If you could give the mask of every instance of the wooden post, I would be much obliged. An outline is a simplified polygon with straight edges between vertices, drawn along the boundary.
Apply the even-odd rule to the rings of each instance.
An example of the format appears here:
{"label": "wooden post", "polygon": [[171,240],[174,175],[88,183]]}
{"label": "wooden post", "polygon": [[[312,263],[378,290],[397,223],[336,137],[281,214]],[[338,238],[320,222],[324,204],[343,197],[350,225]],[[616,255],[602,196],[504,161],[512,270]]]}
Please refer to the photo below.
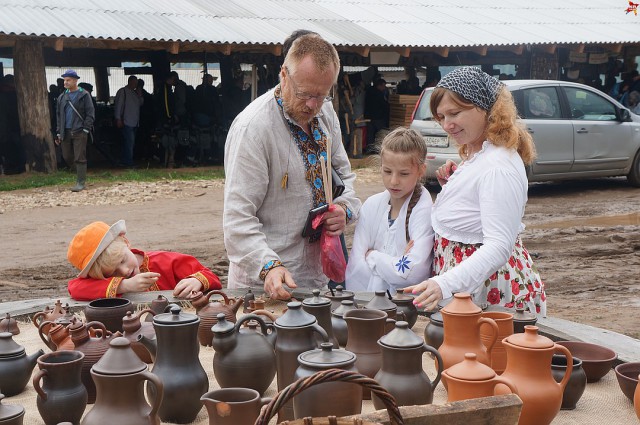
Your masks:
{"label": "wooden post", "polygon": [[50,119],[44,59],[41,40],[16,40],[14,51],[14,68],[21,138],[25,151],[27,171],[37,171],[49,173],[57,171],[57,164],[52,135],[50,131]]}
{"label": "wooden post", "polygon": [[110,90],[108,76],[108,72],[107,67],[102,66],[98,67],[94,67],[94,71],[96,86],[95,88],[96,92],[96,100],[99,101],[108,102],[110,95]]}

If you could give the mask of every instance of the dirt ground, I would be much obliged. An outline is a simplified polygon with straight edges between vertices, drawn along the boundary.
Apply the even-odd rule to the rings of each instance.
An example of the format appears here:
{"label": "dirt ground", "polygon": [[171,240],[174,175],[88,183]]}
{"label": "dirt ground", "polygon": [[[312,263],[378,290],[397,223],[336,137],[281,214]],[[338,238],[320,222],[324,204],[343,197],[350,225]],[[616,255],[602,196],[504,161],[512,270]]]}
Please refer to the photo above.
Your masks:
{"label": "dirt ground", "polygon": [[[223,244],[222,223],[223,181],[163,181],[155,183],[125,183],[108,186],[92,185],[85,192],[73,193],[63,187],[0,193],[0,220],[2,232],[0,243],[0,301],[67,296],[66,281],[75,273],[65,259],[67,244],[77,230],[91,221],[100,220],[112,223],[119,219],[126,219],[129,240],[137,248],[181,251],[196,256],[225,280],[228,264]],[[615,178],[555,183],[531,184],[524,222],[527,226],[523,240],[536,262],[547,285],[549,315],[604,328],[640,338],[640,202],[640,189],[630,187],[625,179]],[[357,193],[363,199],[382,190],[377,173],[371,168],[357,169]],[[353,232],[352,226],[346,234],[349,245]],[[434,196],[437,188],[428,187]]]}

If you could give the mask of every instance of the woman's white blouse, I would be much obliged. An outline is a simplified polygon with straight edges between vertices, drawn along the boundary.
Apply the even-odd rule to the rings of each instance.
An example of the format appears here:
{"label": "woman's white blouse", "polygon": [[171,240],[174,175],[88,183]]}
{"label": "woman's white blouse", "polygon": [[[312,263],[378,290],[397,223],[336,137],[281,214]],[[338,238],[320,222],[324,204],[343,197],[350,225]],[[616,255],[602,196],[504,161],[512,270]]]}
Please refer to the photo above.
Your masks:
{"label": "woman's white blouse", "polygon": [[[393,293],[398,289],[422,282],[431,276],[434,236],[431,224],[432,199],[428,191],[422,187],[422,194],[412,211],[409,221],[409,235],[415,244],[408,254],[403,254],[407,245],[405,227],[407,210],[410,198],[406,200],[393,224],[389,227],[388,223],[390,194],[386,191],[369,197],[362,206],[355,231],[352,248],[346,271],[346,288],[351,291],[384,291],[388,289]],[[366,253],[369,249],[374,250],[365,258]]]}
{"label": "woman's white blouse", "polygon": [[439,193],[432,209],[432,223],[435,233],[449,240],[470,244],[483,244],[471,257],[439,276],[433,278],[441,287],[444,299],[456,292],[474,292],[494,273],[507,262],[512,252],[517,236],[524,228],[522,221],[527,200],[528,181],[523,161],[515,150],[496,146],[486,140],[481,150],[469,160],[460,164]]}

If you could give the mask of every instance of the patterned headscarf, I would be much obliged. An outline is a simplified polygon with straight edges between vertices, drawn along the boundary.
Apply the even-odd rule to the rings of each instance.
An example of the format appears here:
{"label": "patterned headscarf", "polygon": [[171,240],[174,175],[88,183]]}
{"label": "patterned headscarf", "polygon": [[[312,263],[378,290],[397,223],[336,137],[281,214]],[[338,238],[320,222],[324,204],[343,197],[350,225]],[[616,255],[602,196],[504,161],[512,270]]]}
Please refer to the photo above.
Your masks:
{"label": "patterned headscarf", "polygon": [[441,87],[453,91],[475,105],[486,111],[490,110],[497,98],[500,89],[504,84],[476,67],[461,67],[445,75],[435,87]]}

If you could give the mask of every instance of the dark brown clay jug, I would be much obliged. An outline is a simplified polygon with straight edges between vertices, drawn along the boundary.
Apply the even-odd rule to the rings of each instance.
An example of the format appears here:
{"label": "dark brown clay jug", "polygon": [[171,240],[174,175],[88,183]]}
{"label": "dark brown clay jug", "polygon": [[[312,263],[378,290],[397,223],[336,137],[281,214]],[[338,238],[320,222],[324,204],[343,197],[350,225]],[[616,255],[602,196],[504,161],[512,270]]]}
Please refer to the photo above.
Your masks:
{"label": "dark brown clay jug", "polygon": [[[339,417],[360,414],[362,407],[362,388],[349,383],[336,381],[318,384],[308,388],[293,398],[295,418],[335,416]],[[306,378],[320,371],[330,369],[339,369],[357,373],[355,366],[356,358],[355,354],[343,349],[334,349],[331,343],[321,343],[321,348],[308,351],[299,355],[298,360],[299,366],[295,373],[294,380]]]}
{"label": "dark brown clay jug", "polygon": [[424,332],[424,338],[427,344],[437,349],[441,346],[444,338],[444,332],[442,314],[438,311],[439,312],[432,313],[426,326]]}
{"label": "dark brown clay jug", "polygon": [[469,399],[493,396],[498,384],[506,385],[512,392],[517,394],[517,388],[509,381],[497,376],[494,370],[485,364],[478,362],[475,353],[466,353],[463,361],[450,367],[442,373],[442,379],[447,382],[447,401],[451,402]]}
{"label": "dark brown clay jug", "polygon": [[[58,318],[64,315],[64,312],[62,304],[58,299],[52,308],[46,306],[44,310],[35,314],[32,317],[32,321],[35,327],[39,328],[41,323],[44,321],[48,321],[53,322]],[[49,329],[44,329],[46,333]]]}
{"label": "dark brown clay jug", "polygon": [[84,314],[87,322],[96,321],[102,323],[107,330],[113,332],[123,332],[122,325],[122,318],[126,315],[127,311],[135,311],[135,307],[130,300],[123,298],[102,298],[91,301],[85,308]]}
{"label": "dark brown clay jug", "polygon": [[11,317],[10,313],[7,313],[5,318],[0,321],[0,332],[9,332],[13,335],[18,335],[20,332],[20,330],[16,320],[14,320],[16,319]]}
{"label": "dark brown clay jug", "polygon": [[[527,325],[524,333],[513,334],[502,341],[507,353],[507,366],[501,377],[512,382],[518,389],[518,395],[522,400],[523,404],[519,422],[519,425],[547,425],[551,423],[559,411],[561,406],[563,392],[569,380],[573,367],[573,357],[566,347],[556,344],[552,340],[538,334],[538,327]],[[554,353],[564,354],[567,359],[567,366],[565,374],[560,383],[555,382],[551,372],[551,361]]]}
{"label": "dark brown clay jug", "polygon": [[[75,350],[85,353],[81,374],[81,380],[87,390],[88,396],[88,403],[91,404],[95,402],[96,396],[95,384],[90,373],[91,367],[100,360],[100,359],[109,348],[109,343],[112,336],[110,336],[102,323],[98,322],[90,322],[86,324],[79,321],[72,320],[72,322],[68,327]],[[92,337],[89,332],[89,328],[94,328],[100,331],[100,337]],[[120,334],[115,335],[120,337]]]}
{"label": "dark brown clay jug", "polygon": [[[212,345],[215,352],[213,360],[213,369],[216,380],[221,388],[238,387],[254,389],[261,395],[267,390],[276,374],[276,358],[273,345],[267,340],[268,331],[267,326],[261,317],[253,314],[243,316],[235,325],[231,322],[227,321],[223,313],[219,313],[217,319],[218,323],[212,327],[213,337]],[[242,325],[252,320],[260,326],[261,333],[254,329],[242,330]]]}
{"label": "dark brown clay jug", "polygon": [[37,393],[36,404],[41,417],[46,425],[54,425],[65,421],[78,424],[86,408],[88,397],[87,391],[81,381],[82,362],[84,357],[83,352],[63,350],[46,354],[40,357],[37,362],[40,370],[35,374],[32,381],[34,388]]}
{"label": "dark brown clay jug", "polygon": [[[240,298],[234,301],[230,300],[224,292],[218,290],[214,290],[204,294],[199,291],[193,293],[190,302],[196,310],[196,313],[200,319],[200,323],[198,333],[198,340],[202,346],[211,346],[213,335],[211,331],[212,326],[217,323],[217,314],[224,313],[227,320],[234,323],[236,322],[236,314],[239,308],[243,303],[243,299]],[[216,301],[210,302],[210,298],[213,294],[222,296],[223,301]]]}
{"label": "dark brown clay jug", "polygon": [[[147,370],[147,365],[140,360],[130,347],[130,341],[123,337],[116,337],[110,343],[110,347],[101,360],[91,368],[91,375],[96,384],[97,396],[95,404],[82,421],[82,425],[126,424],[131,425],[161,425],[158,411],[163,399],[163,382],[155,375]],[[154,395],[150,406],[145,398],[144,389],[144,382],[150,382],[154,388]]]}
{"label": "dark brown clay jug", "polygon": [[21,393],[25,388],[30,378],[38,357],[44,354],[42,348],[30,355],[27,355],[24,347],[16,343],[13,339],[13,335],[9,332],[2,332],[0,335],[0,382],[2,386],[0,389],[4,395],[10,397]]}
{"label": "dark brown clay jug", "polygon": [[[295,301],[287,303],[287,311],[280,317],[275,320],[274,324],[277,330],[277,335],[275,347],[277,370],[277,387],[279,392],[293,382],[296,369],[298,365],[297,361],[299,354],[313,349],[317,347],[316,333],[320,335],[324,342],[328,342],[328,336],[324,329],[318,325],[316,318],[303,310],[300,302]],[[293,402],[287,402],[279,412],[279,422],[294,419]]]}
{"label": "dark brown clay jug", "polygon": [[520,306],[516,307],[513,319],[514,327],[514,333],[524,333],[524,326],[529,325],[535,325],[537,322],[537,317],[533,314],[527,311],[525,311],[524,307]]}
{"label": "dark brown clay jug", "polygon": [[146,315],[144,319],[145,322],[152,322],[154,315],[159,314],[166,312],[169,304],[169,300],[164,295],[160,294],[154,299],[150,302],[149,308],[153,311],[153,315]]}
{"label": "dark brown clay jug", "polygon": [[[74,350],[75,347],[72,341],[69,333],[68,326],[61,324],[57,324],[47,321],[43,321],[38,330],[39,335],[42,340],[52,351],[63,350]],[[48,333],[44,332],[45,327],[49,329]]]}
{"label": "dark brown clay jug", "polygon": [[[577,403],[585,391],[587,383],[587,378],[582,366],[582,360],[576,357],[573,357],[573,368],[568,382],[563,392],[561,410],[575,410]],[[560,383],[564,377],[567,367],[567,358],[562,355],[558,355],[554,354],[552,360],[552,374],[555,381]]]}
{"label": "dark brown clay jug", "polygon": [[356,309],[354,305],[353,300],[343,300],[338,308],[332,311],[331,316],[332,329],[335,337],[337,340],[340,347],[345,347],[348,341],[348,333],[347,324],[343,317],[344,313],[348,311]]}
{"label": "dark brown clay jug", "polygon": [[[198,330],[200,319],[197,315],[182,312],[180,306],[172,306],[170,313],[165,313],[154,316],[153,323],[157,339],[149,339],[142,335],[138,335],[138,340],[156,357],[152,371],[164,384],[164,398],[158,413],[161,420],[165,422],[171,422],[183,424],[193,422],[201,408],[200,397],[208,391],[209,385],[208,377],[200,362],[199,355]],[[146,386],[152,400],[154,396],[153,386]]]}
{"label": "dark brown clay jug", "polygon": [[410,330],[414,326],[417,321],[418,317],[418,313],[417,309],[413,303],[415,297],[411,295],[400,293],[395,294],[391,300],[397,307],[397,313],[403,313],[403,318],[409,325]]}
{"label": "dark brown clay jug", "polygon": [[[442,345],[438,349],[444,363],[444,370],[464,360],[466,353],[471,352],[477,354],[477,360],[489,366],[491,365],[490,351],[495,343],[498,333],[497,324],[491,319],[481,317],[482,312],[481,308],[474,304],[471,299],[471,295],[467,293],[457,293],[449,304],[440,310],[443,318],[444,337]],[[479,326],[484,323],[488,324],[492,332],[487,348],[481,341]]]}
{"label": "dark brown clay jug", "polygon": [[1,402],[5,398],[4,394],[0,394],[0,425],[22,425],[23,423],[25,412],[24,408],[22,406],[15,404],[5,404]]}
{"label": "dark brown clay jug", "polygon": [[365,309],[371,309],[384,311],[389,316],[387,317],[395,320],[397,311],[397,305],[390,300],[385,291],[375,291],[372,299],[366,304],[364,306]]}
{"label": "dark brown clay jug", "polygon": [[339,307],[342,301],[347,300],[353,301],[353,305],[357,308],[357,304],[355,300],[355,296],[354,292],[345,290],[342,285],[337,285],[335,289],[331,291],[331,290],[324,293],[323,296],[331,300],[331,309],[332,311]]}
{"label": "dark brown clay jug", "polygon": [[145,309],[134,315],[131,311],[128,311],[126,315],[122,320],[122,325],[124,332],[123,336],[131,342],[131,347],[140,360],[148,364],[152,362],[152,358],[150,353],[142,344],[137,341],[139,335],[143,335],[148,338],[155,338],[155,331],[152,323],[145,321],[141,321],[141,317],[147,313],[147,317],[152,317],[156,314],[151,308]]}
{"label": "dark brown clay jug", "polygon": [[[333,343],[334,348],[339,348],[338,342],[333,333],[331,318],[331,300],[320,296],[320,290],[316,289],[312,291],[312,297],[305,298],[302,302],[302,307],[304,311],[315,316],[319,324],[325,331],[329,337],[329,341]],[[320,335],[316,335],[318,345],[322,343],[322,339]]]}
{"label": "dark brown clay jug", "polygon": [[[395,323],[395,329],[379,339],[378,343],[382,350],[382,366],[373,378],[394,397],[398,406],[405,406],[431,404],[433,400],[433,393],[442,375],[442,360],[437,350],[426,344],[423,340],[410,330],[407,322],[399,321]],[[432,382],[423,370],[422,361],[423,354],[428,352],[437,358],[437,375]],[[385,405],[383,401],[373,395],[372,400],[376,409],[383,409]]]}

